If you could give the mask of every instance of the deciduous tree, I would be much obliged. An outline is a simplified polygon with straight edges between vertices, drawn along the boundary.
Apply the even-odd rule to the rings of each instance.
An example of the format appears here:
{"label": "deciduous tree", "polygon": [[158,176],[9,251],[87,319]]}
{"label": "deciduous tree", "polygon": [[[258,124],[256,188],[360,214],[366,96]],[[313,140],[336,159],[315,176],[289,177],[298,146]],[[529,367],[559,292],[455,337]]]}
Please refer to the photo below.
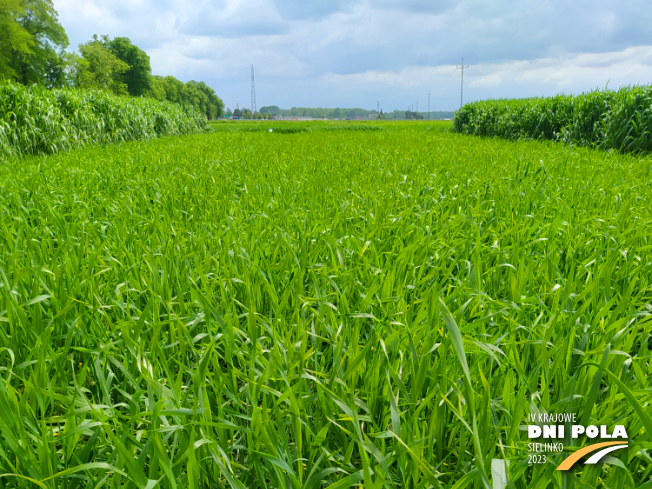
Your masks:
{"label": "deciduous tree", "polygon": [[14,79],[18,76],[13,62],[15,56],[27,57],[31,54],[34,43],[33,36],[17,22],[15,19],[25,14],[24,10],[21,6],[21,0],[0,0],[0,78],[10,79]]}
{"label": "deciduous tree", "polygon": [[127,85],[122,81],[124,73],[129,69],[129,65],[124,62],[115,56],[107,47],[108,37],[103,35],[100,39],[97,35],[94,35],[93,40],[79,46],[81,57],[77,57],[74,61],[78,65],[74,68],[75,74],[71,77],[75,80],[74,85],[81,88],[87,88],[107,90],[115,94],[122,95],[128,94]]}
{"label": "deciduous tree", "polygon": [[111,53],[130,67],[121,76],[123,83],[126,84],[129,94],[133,96],[142,96],[149,95],[153,87],[153,78],[151,72],[150,57],[142,50],[133,44],[128,37],[117,37],[112,40],[107,42],[107,46]]}
{"label": "deciduous tree", "polygon": [[[58,15],[51,0],[21,0],[18,11],[14,8],[10,14],[22,30],[18,31],[13,27],[9,29],[13,32],[14,39],[18,39],[18,43],[11,49],[10,60],[10,68],[13,72],[16,80],[26,85],[34,83],[45,83],[54,76],[50,73],[59,66],[61,62],[59,52],[68,46],[69,42],[63,27],[59,24]],[[15,0],[0,0],[4,5],[16,4]],[[30,41],[26,43],[25,31],[30,37]]]}

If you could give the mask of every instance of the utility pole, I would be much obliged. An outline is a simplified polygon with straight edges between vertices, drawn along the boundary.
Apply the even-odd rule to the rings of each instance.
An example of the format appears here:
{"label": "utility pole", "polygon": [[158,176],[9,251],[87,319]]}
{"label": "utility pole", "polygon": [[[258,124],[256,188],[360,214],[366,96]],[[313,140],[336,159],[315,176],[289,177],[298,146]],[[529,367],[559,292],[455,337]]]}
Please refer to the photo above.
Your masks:
{"label": "utility pole", "polygon": [[417,99],[416,107],[417,105],[417,109],[416,111],[418,114],[419,111],[418,106],[419,104]]}
{"label": "utility pole", "polygon": [[462,57],[462,66],[456,66],[457,69],[461,69],[461,103],[460,107],[464,106],[463,105],[463,73],[465,68],[469,68],[469,66],[464,66],[464,60]]}
{"label": "utility pole", "polygon": [[428,120],[430,120],[430,94],[431,96],[430,89],[427,93],[428,99]]}
{"label": "utility pole", "polygon": [[255,87],[254,70],[254,66],[252,63],[251,68],[251,103],[252,119],[256,111],[256,100]]}

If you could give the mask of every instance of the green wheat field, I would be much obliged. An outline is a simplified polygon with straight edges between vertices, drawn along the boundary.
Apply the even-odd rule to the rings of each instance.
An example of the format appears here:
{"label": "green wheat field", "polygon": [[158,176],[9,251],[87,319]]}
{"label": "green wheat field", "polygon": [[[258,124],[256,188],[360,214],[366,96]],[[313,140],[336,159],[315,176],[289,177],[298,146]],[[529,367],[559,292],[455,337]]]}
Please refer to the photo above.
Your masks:
{"label": "green wheat field", "polygon": [[[209,132],[103,146],[89,146],[54,155],[5,158],[0,164],[0,488],[293,488],[497,488],[492,461],[509,460],[506,488],[652,488],[652,188],[652,159],[549,142],[506,141],[452,133],[450,123],[414,123],[216,123]],[[608,464],[582,465],[566,473],[555,470],[560,461],[580,447],[568,439],[562,454],[549,453],[546,464],[530,464],[526,426],[529,413],[568,411],[587,424],[625,425],[630,448],[614,453]]]}

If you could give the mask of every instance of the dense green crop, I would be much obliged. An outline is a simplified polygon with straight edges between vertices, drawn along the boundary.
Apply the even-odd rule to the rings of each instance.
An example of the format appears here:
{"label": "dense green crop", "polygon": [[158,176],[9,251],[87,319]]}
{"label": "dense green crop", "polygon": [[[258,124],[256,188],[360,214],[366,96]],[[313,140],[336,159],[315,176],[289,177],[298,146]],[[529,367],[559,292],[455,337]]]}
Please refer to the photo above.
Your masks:
{"label": "dense green crop", "polygon": [[89,144],[104,144],[137,140],[144,140],[167,135],[180,135],[206,130],[206,119],[192,108],[146,98],[117,97],[101,91],[71,90],[48,90],[36,85],[29,87],[2,82],[0,86],[0,156],[50,154]]}
{"label": "dense green crop", "polygon": [[[227,131],[72,151],[61,155],[12,161],[0,166],[0,464],[0,487],[61,487],[344,488],[359,484],[367,488],[488,487],[493,459],[510,459],[509,475],[517,488],[650,487],[651,406],[652,192],[648,184],[652,161],[554,144],[473,138],[441,131],[439,124],[383,124],[378,131],[318,131],[294,133]],[[528,466],[527,436],[518,429],[535,410],[574,413],[591,424],[625,424],[631,444],[615,464],[586,466],[564,475],[554,470],[564,454],[549,454],[548,464]]]}
{"label": "dense green crop", "polygon": [[613,91],[596,91],[576,96],[571,95],[517,100],[493,100],[469,103],[455,113],[454,130],[461,133],[485,136],[497,136],[512,140],[521,139],[556,140],[579,145],[608,149],[616,149],[624,152],[647,153],[652,151],[652,86],[635,86]]}

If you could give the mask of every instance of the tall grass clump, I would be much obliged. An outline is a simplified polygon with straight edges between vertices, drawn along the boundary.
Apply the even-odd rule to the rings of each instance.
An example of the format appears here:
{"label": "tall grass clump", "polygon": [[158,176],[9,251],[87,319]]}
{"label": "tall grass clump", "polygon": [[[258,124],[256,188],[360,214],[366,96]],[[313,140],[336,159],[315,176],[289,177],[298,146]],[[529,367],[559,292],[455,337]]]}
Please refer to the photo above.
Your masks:
{"label": "tall grass clump", "polygon": [[[158,139],[141,143],[87,148],[0,165],[0,488],[229,489],[430,489],[536,489],[651,488],[652,380],[652,215],[651,160],[547,143],[475,138],[429,129],[426,123],[382,124],[382,131],[335,131],[288,133],[234,131]],[[564,453],[547,453],[547,462],[530,465],[527,433],[520,428],[533,413],[574,413],[583,424],[626,426],[630,448],[615,452],[607,464],[582,465],[565,474],[554,469],[586,441],[564,439]],[[492,473],[495,459],[508,461],[502,485]]]}
{"label": "tall grass clump", "polygon": [[162,136],[186,134],[205,130],[207,126],[204,117],[193,108],[147,98],[118,97],[102,91],[61,89],[49,90],[36,85],[28,87],[3,81],[0,85],[0,156],[50,154],[86,145],[100,145],[133,140],[145,140]]}
{"label": "tall grass clump", "polygon": [[469,103],[456,112],[453,127],[455,132],[483,136],[496,136],[512,140],[521,139],[554,140],[578,145],[636,153],[649,153],[652,149],[652,86],[623,87],[617,91],[599,90],[579,95],[560,95],[553,97],[510,100],[492,100]]}

